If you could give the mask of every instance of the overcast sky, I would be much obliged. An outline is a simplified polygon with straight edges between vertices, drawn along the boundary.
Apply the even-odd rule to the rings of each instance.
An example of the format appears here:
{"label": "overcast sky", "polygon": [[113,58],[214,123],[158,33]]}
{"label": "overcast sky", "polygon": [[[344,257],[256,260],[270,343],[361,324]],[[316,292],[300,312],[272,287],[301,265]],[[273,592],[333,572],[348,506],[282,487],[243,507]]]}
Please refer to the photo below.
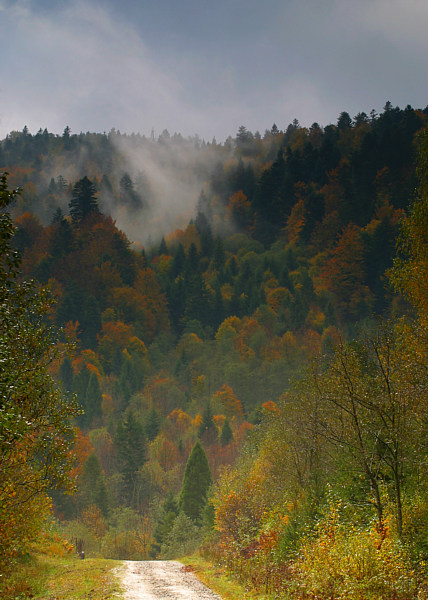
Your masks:
{"label": "overcast sky", "polygon": [[296,117],[303,125],[335,123],[340,112],[346,110],[353,116],[360,111],[381,110],[387,100],[403,108],[408,104],[423,109],[428,103],[428,0],[154,0],[63,0],[0,0],[0,137],[25,125],[35,134],[40,127],[59,134],[68,124],[75,133],[82,131],[108,131],[114,127],[122,132],[159,133],[166,128],[170,133],[179,132],[186,136],[197,134],[209,141],[214,136],[220,141],[235,133],[240,125],[262,133],[275,122],[282,129]]}

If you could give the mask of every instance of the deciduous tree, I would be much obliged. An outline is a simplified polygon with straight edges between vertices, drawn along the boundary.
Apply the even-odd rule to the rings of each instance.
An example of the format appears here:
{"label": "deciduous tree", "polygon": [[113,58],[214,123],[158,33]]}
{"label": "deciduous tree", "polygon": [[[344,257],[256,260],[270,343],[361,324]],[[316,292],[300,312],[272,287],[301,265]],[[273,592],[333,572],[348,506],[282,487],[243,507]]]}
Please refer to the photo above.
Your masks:
{"label": "deciduous tree", "polygon": [[7,177],[3,174],[0,180],[0,399],[0,571],[11,566],[13,558],[37,532],[38,523],[48,510],[48,505],[45,501],[46,491],[51,487],[72,487],[69,475],[72,464],[72,447],[74,432],[71,421],[78,411],[75,402],[64,397],[49,374],[48,367],[56,354],[57,334],[46,319],[52,303],[48,293],[27,282],[18,283],[19,255],[12,247],[12,239],[15,229],[8,210],[17,193],[8,190]]}

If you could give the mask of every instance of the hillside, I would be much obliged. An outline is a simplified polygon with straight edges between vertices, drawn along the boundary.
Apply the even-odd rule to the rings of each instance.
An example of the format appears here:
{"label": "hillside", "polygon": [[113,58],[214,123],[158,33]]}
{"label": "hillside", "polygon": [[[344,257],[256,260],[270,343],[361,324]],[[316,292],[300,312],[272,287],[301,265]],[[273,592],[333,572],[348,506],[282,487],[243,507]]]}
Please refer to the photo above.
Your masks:
{"label": "hillside", "polygon": [[[48,286],[57,300],[48,315],[49,323],[61,328],[60,350],[68,339],[74,346],[50,363],[49,370],[67,398],[75,394],[84,411],[73,420],[78,427],[73,474],[79,488],[74,497],[52,490],[54,513],[69,538],[83,539],[87,552],[110,558],[139,559],[176,556],[196,548],[213,523],[213,511],[207,510],[194,522],[183,521],[179,500],[185,466],[195,442],[201,439],[216,486],[214,497],[217,539],[206,545],[207,552],[226,561],[222,548],[229,547],[229,568],[272,591],[284,575],[283,566],[303,539],[308,549],[307,527],[317,529],[352,504],[359,528],[367,527],[372,515],[361,507],[373,502],[378,516],[377,534],[383,539],[384,513],[394,520],[394,485],[407,490],[409,506],[401,512],[398,539],[417,525],[412,510],[424,521],[425,503],[416,509],[416,466],[394,462],[384,458],[388,452],[371,442],[375,427],[363,431],[366,441],[359,461],[354,442],[338,434],[342,414],[319,406],[319,389],[346,395],[346,375],[339,367],[347,364],[366,395],[382,384],[370,370],[370,386],[365,389],[364,366],[377,352],[379,369],[384,366],[385,339],[372,333],[379,318],[397,319],[412,310],[405,284],[395,284],[406,293],[397,295],[386,272],[392,268],[401,224],[413,202],[418,184],[416,135],[428,124],[428,110],[398,109],[387,103],[382,114],[350,116],[342,111],[335,125],[302,127],[295,121],[282,131],[275,125],[262,135],[242,128],[222,144],[163,132],[157,139],[136,135],[80,133],[13,132],[0,142],[0,172],[7,171],[9,184],[24,189],[11,210],[18,230],[13,240],[22,257],[20,276]],[[355,352],[346,346],[363,330],[376,341]],[[371,412],[365,404],[363,422],[390,419],[392,407]],[[376,473],[350,465],[367,460],[366,451],[379,459]],[[396,351],[402,339],[389,324],[388,338]],[[407,385],[420,387],[421,398],[426,399],[426,387],[417,374]],[[402,348],[394,363],[397,373],[405,374]],[[330,435],[344,449],[341,456],[325,442]],[[259,562],[276,565],[276,572],[259,571]],[[405,456],[423,452],[406,446]],[[346,415],[352,409],[336,400]],[[375,500],[369,498],[372,489],[379,488]],[[417,420],[424,415],[412,404]],[[422,483],[417,498],[426,498]],[[416,552],[426,552],[423,540]],[[419,172],[424,164],[419,150]]]}

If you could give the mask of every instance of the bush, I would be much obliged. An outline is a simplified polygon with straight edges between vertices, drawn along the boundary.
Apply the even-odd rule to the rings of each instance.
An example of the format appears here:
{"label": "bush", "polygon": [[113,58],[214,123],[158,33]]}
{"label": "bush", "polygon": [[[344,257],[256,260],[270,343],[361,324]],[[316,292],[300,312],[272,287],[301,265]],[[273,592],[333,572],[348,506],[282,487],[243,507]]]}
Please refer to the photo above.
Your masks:
{"label": "bush", "polygon": [[195,522],[182,512],[180,512],[176,518],[164,544],[162,544],[161,551],[162,557],[166,559],[178,558],[185,555],[193,553],[200,545],[201,541],[201,531],[196,524],[195,526]]}
{"label": "bush", "polygon": [[339,512],[336,506],[332,505],[329,513],[319,524],[315,535],[303,541],[298,556],[291,569],[291,580],[286,584],[287,590],[286,597],[304,600],[316,598],[333,598],[337,600],[377,600],[381,599],[407,600],[424,598],[416,575],[412,567],[408,549],[393,536],[387,524],[381,532],[376,523],[366,528],[358,528],[340,521]]}

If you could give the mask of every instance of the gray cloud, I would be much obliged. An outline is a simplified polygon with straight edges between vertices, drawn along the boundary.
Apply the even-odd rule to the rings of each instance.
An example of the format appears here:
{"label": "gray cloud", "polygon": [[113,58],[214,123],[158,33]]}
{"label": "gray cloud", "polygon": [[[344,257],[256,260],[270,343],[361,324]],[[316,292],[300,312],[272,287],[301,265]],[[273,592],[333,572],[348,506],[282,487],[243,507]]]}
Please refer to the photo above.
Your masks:
{"label": "gray cloud", "polygon": [[67,124],[75,131],[107,131],[114,127],[124,131],[139,131],[147,135],[153,127],[158,134],[164,129],[221,140],[244,124],[250,129],[262,131],[274,122],[284,128],[295,116],[304,124],[334,122],[340,111],[380,110],[388,98],[393,104],[423,107],[427,104],[428,67],[426,59],[428,43],[424,28],[428,17],[428,6],[425,0],[327,0],[321,3],[314,0],[267,0],[263,4],[255,0],[220,0],[216,3],[185,0],[181,3],[164,0],[152,4],[126,0],[120,4],[73,1],[62,4],[48,0],[9,2],[0,0],[0,135],[27,125],[33,133],[40,127],[60,133]]}

